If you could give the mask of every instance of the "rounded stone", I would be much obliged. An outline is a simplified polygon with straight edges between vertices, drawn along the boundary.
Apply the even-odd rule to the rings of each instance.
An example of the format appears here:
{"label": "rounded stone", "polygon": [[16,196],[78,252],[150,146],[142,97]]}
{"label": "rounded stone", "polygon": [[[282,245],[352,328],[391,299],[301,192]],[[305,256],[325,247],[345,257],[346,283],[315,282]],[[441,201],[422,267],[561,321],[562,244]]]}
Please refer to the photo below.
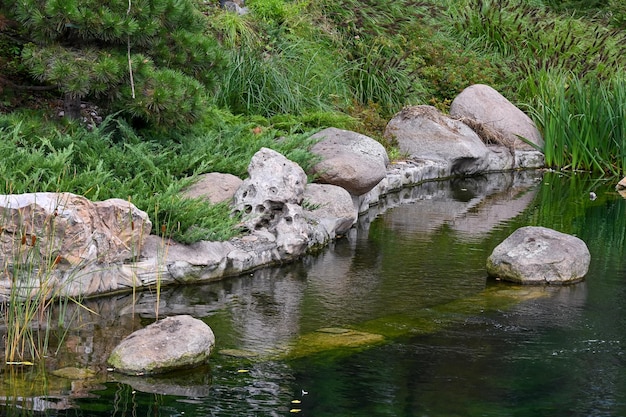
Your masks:
{"label": "rounded stone", "polygon": [[528,226],[518,229],[494,249],[487,261],[487,271],[489,275],[508,281],[524,284],[560,284],[576,282],[582,280],[588,271],[590,260],[590,253],[585,243],[579,238],[543,227]]}
{"label": "rounded stone", "polygon": [[382,144],[367,136],[354,132],[333,128],[328,128],[313,135],[312,139],[321,139],[310,150],[321,159],[312,169],[316,177],[316,182],[334,185],[344,188],[352,195],[358,196],[366,193],[376,186],[386,175],[386,167],[389,163],[389,158]]}
{"label": "rounded stone", "polygon": [[212,348],[215,344],[215,337],[210,327],[200,320],[187,315],[167,317],[129,335],[112,352],[107,363],[119,372],[131,375],[139,375],[158,374],[180,369],[191,368],[207,362]]}

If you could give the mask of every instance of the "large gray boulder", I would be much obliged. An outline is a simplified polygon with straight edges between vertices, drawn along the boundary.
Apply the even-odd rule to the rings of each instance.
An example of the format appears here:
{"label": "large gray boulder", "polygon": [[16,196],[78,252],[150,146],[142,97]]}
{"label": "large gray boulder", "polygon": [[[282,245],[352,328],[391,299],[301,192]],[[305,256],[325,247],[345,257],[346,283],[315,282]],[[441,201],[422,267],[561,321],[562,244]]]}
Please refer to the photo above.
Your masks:
{"label": "large gray boulder", "polygon": [[7,265],[17,262],[34,264],[34,268],[46,268],[65,269],[87,265],[120,263],[137,257],[144,242],[150,232],[152,225],[146,213],[140,210],[128,201],[120,199],[112,199],[100,202],[92,202],[84,197],[69,193],[26,193],[0,196],[0,263]]}
{"label": "large gray boulder", "polygon": [[590,253],[585,243],[579,238],[546,228],[529,226],[518,229],[494,249],[487,261],[487,272],[491,276],[508,281],[524,284],[564,284],[582,280],[588,271],[590,260]]}
{"label": "large gray boulder", "polygon": [[301,206],[304,196],[304,191],[307,184],[307,176],[299,165],[273,150],[266,148],[261,148],[252,158],[248,168],[249,177],[242,184],[235,194],[233,201],[234,212],[243,215],[243,224],[249,232],[259,234],[275,242],[279,250],[286,255],[299,255],[308,247],[308,239],[309,227],[303,215]]}
{"label": "large gray boulder", "polygon": [[108,364],[121,373],[132,375],[141,375],[158,374],[197,366],[207,362],[212,348],[215,344],[215,337],[210,327],[200,320],[187,315],[167,317],[127,336],[112,352],[108,359]]}
{"label": "large gray boulder", "polygon": [[487,168],[489,151],[478,135],[465,124],[444,115],[432,106],[421,105],[404,108],[391,119],[386,127],[384,135],[388,140],[397,142],[400,152],[405,153],[413,160],[423,160],[444,161],[448,163],[450,174],[470,175],[483,171]]}
{"label": "large gray boulder", "polygon": [[528,116],[493,88],[487,85],[477,84],[469,87],[462,91],[453,101],[450,108],[450,115],[455,118],[465,118],[486,125],[501,133],[514,148],[531,150],[535,148],[521,140],[518,136],[523,137],[542,149],[544,142],[542,136],[534,123]]}
{"label": "large gray boulder", "polygon": [[215,172],[200,175],[197,181],[189,187],[183,191],[183,195],[188,198],[203,198],[214,204],[231,201],[236,191],[244,181],[232,174],[220,173]]}
{"label": "large gray boulder", "polygon": [[305,194],[303,202],[305,216],[311,221],[321,224],[326,230],[331,239],[344,234],[353,226],[358,217],[358,213],[351,196],[346,190],[340,187],[328,184],[308,184],[305,190]]}
{"label": "large gray boulder", "polygon": [[320,157],[320,161],[313,166],[313,173],[316,177],[316,182],[340,186],[356,197],[366,193],[376,186],[386,175],[386,167],[390,162],[386,151],[380,143],[370,137],[354,132],[333,128],[328,128],[313,135],[312,139],[321,139],[310,149],[313,153]]}

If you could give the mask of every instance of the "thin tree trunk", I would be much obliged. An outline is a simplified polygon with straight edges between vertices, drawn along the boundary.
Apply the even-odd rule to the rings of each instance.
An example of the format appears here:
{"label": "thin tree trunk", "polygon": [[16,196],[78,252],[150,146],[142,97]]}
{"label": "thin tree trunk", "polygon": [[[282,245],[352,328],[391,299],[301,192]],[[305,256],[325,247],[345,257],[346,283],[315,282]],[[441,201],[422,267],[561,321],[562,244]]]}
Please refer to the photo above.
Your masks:
{"label": "thin tree trunk", "polygon": [[81,107],[80,108],[81,103],[80,98],[73,97],[68,94],[65,94],[64,103],[64,114],[66,118],[73,119],[79,119],[81,115],[80,113]]}

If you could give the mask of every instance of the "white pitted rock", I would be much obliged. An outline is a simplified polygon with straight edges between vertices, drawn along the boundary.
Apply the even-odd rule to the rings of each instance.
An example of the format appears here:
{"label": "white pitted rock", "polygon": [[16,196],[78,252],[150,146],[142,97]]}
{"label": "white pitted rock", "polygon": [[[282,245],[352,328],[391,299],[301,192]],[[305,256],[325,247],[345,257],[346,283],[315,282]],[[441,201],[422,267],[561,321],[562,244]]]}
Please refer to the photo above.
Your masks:
{"label": "white pitted rock", "polygon": [[10,264],[16,261],[36,263],[36,267],[44,267],[54,261],[56,269],[96,264],[119,263],[136,257],[151,229],[152,225],[146,213],[138,209],[128,201],[120,199],[112,199],[100,202],[92,202],[83,197],[69,193],[31,193],[0,196],[0,207],[3,213],[0,226],[0,262]]}
{"label": "white pitted rock", "polygon": [[518,135],[525,138],[540,148],[544,145],[543,139],[534,122],[523,112],[493,88],[487,85],[477,84],[469,87],[462,91],[453,101],[450,108],[450,116],[457,118],[467,118],[487,125],[503,134],[516,149],[526,149],[531,150],[535,148],[519,139]]}
{"label": "white pitted rock", "polygon": [[261,148],[252,158],[248,168],[249,178],[245,180],[235,194],[233,201],[234,211],[242,215],[244,226],[252,233],[259,233],[266,237],[271,234],[279,249],[287,255],[299,255],[307,248],[309,228],[303,215],[301,205],[307,180],[306,174],[300,166],[294,162],[289,160],[279,153],[270,149]]}
{"label": "white pitted rock", "polygon": [[116,346],[109,357],[108,364],[113,367],[119,372],[132,375],[143,374],[158,374],[180,369],[191,368],[206,363],[215,344],[215,337],[210,327],[200,320],[187,315],[167,317],[129,335]]}
{"label": "white pitted rock", "polygon": [[231,201],[236,191],[241,185],[243,181],[235,175],[215,172],[216,173],[208,173],[200,175],[198,181],[183,191],[183,196],[190,198],[206,198],[210,203],[215,204],[222,202]]}
{"label": "white pitted rock", "polygon": [[390,162],[386,151],[380,143],[369,137],[355,132],[332,128],[327,128],[313,135],[313,139],[322,139],[312,147],[311,152],[322,158],[313,168],[313,172],[317,177],[316,182],[340,186],[356,197],[366,193],[375,187],[386,175],[386,167]]}
{"label": "white pitted rock", "polygon": [[331,238],[344,234],[353,226],[359,216],[353,203],[351,195],[347,191],[341,187],[328,184],[308,184],[305,190],[305,194],[303,202],[305,216],[323,225]]}
{"label": "white pitted rock", "polygon": [[482,171],[487,167],[489,151],[478,135],[466,125],[443,114],[433,106],[420,105],[405,108],[395,115],[386,127],[384,136],[389,140],[397,141],[400,152],[408,154],[411,160],[422,160],[447,161],[451,174],[474,174]]}
{"label": "white pitted rock", "polygon": [[490,276],[513,282],[525,284],[564,284],[582,280],[588,271],[590,260],[590,253],[585,243],[579,238],[546,228],[529,226],[518,229],[494,249],[487,261],[487,271]]}

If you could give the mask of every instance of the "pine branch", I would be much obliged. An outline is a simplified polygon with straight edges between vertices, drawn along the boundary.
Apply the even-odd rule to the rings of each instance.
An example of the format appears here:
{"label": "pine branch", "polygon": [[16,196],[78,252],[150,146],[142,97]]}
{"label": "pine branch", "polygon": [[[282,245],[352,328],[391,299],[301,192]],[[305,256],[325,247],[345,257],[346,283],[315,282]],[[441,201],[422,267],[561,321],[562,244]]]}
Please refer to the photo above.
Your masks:
{"label": "pine branch", "polygon": [[5,85],[12,89],[18,90],[29,91],[48,91],[53,90],[57,88],[56,86],[43,86],[23,85],[19,85],[0,75],[0,86]]}

